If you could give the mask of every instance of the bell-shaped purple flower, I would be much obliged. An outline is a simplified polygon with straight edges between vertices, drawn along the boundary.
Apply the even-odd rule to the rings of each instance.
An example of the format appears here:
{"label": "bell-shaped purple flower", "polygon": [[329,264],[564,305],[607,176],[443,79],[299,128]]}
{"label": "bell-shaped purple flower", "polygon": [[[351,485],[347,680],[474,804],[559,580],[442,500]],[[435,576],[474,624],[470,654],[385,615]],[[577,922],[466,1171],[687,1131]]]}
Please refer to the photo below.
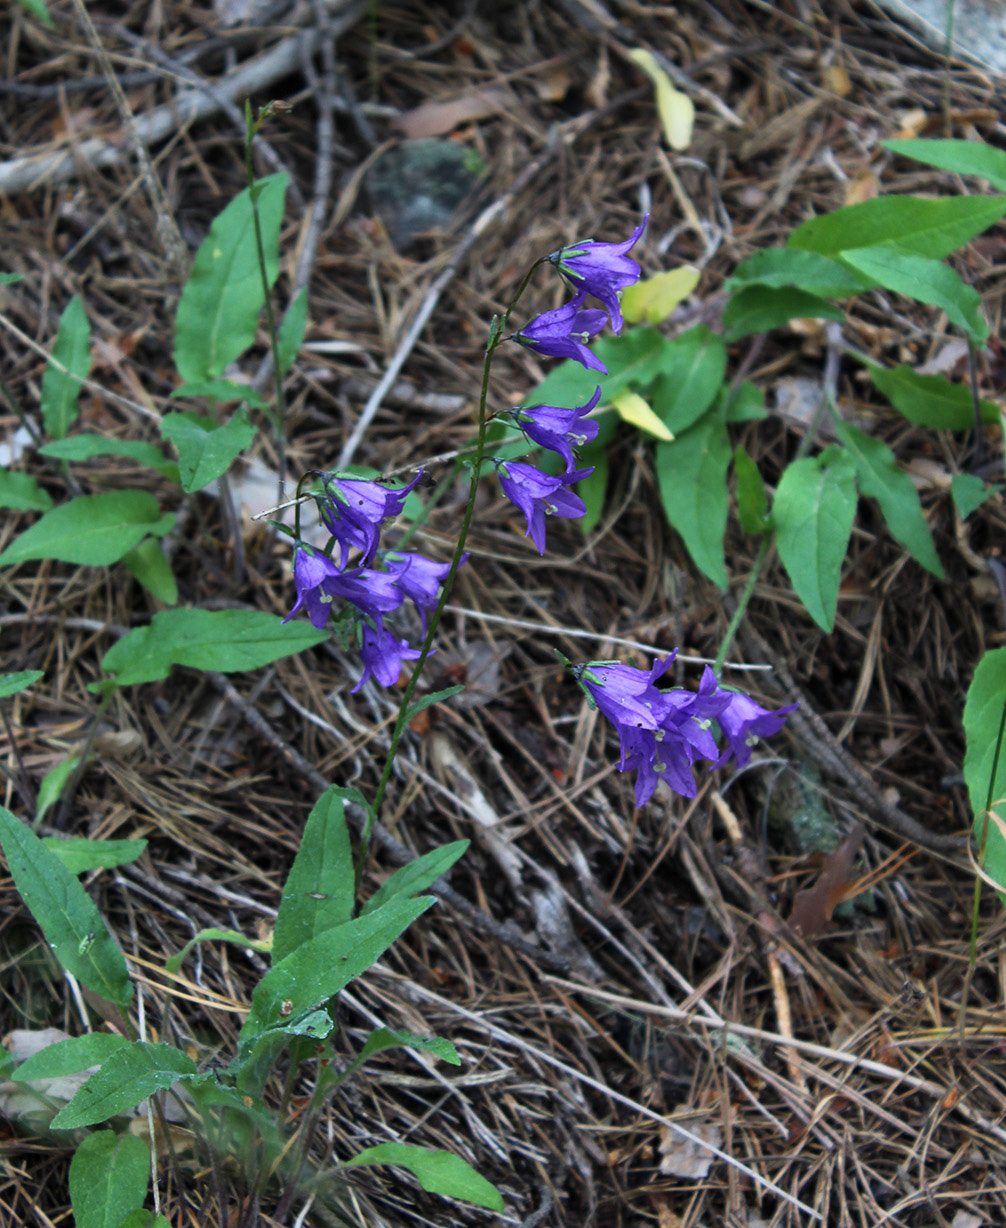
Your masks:
{"label": "bell-shaped purple flower", "polygon": [[323,521],[340,546],[342,563],[345,567],[350,547],[361,550],[365,563],[371,560],[377,547],[381,525],[386,521],[401,514],[406,498],[423,476],[421,469],[411,483],[401,488],[391,489],[374,480],[357,478],[326,476],[323,482],[330,499],[323,509]]}
{"label": "bell-shaped purple flower", "polygon": [[[620,731],[639,728],[655,732],[668,714],[668,703],[663,692],[659,691],[654,684],[664,673],[674,659],[675,652],[662,660],[655,660],[649,671],[618,662],[591,662],[585,665],[573,667],[574,676],[593,704]],[[622,748],[624,760],[629,752],[623,738]]]}
{"label": "bell-shaped purple flower", "polygon": [[585,294],[581,291],[572,301],[557,309],[541,314],[513,335],[513,339],[543,355],[574,359],[587,368],[607,374],[607,369],[586,345],[587,341],[602,330],[608,320],[607,312],[596,309],[581,309]]}
{"label": "bell-shaped purple flower", "polygon": [[751,748],[759,738],[773,735],[783,727],[787,714],[795,710],[799,705],[795,703],[773,711],[764,708],[744,693],[721,690],[720,694],[727,697],[727,704],[716,718],[725,737],[725,748],[714,766],[719,766],[733,754],[740,769],[746,767],[751,757]]}
{"label": "bell-shaped purple flower", "polygon": [[301,608],[306,608],[310,620],[317,629],[324,629],[331,612],[332,595],[324,594],[321,587],[326,581],[341,576],[339,568],[328,555],[299,547],[294,562],[294,576],[296,592],[296,603],[283,621],[288,623]]}
{"label": "bell-shaped purple flower", "polygon": [[400,639],[387,629],[376,629],[365,623],[362,629],[362,641],[361,654],[364,664],[364,671],[357,685],[352,688],[352,693],[358,692],[372,676],[383,686],[390,687],[396,683],[401,675],[402,661],[419,659],[421,651],[410,647],[407,639]]}
{"label": "bell-shaped purple flower", "polygon": [[620,290],[635,283],[640,277],[640,266],[625,254],[632,248],[642,235],[648,222],[648,213],[640,225],[626,241],[614,244],[586,241],[562,248],[547,258],[557,269],[574,290],[588,293],[600,300],[606,306],[614,334],[619,335],[623,322],[620,304]]}
{"label": "bell-shaped purple flower", "polygon": [[337,598],[351,603],[364,614],[372,619],[379,630],[383,630],[383,615],[399,608],[404,603],[405,595],[393,576],[383,571],[366,568],[356,568],[325,578],[321,583],[321,592],[330,599]]}
{"label": "bell-shaped purple flower", "polygon": [[699,754],[686,740],[667,737],[664,728],[653,731],[642,728],[624,728],[620,729],[622,743],[621,771],[636,771],[635,800],[637,808],[643,805],[652,797],[658,783],[662,781],[677,794],[690,798],[695,797],[697,789],[692,765]]}
{"label": "bell-shaped purple flower", "polygon": [[581,499],[566,488],[574,482],[590,475],[593,471],[592,467],[559,476],[548,475],[525,463],[495,461],[504,495],[523,512],[526,518],[526,536],[530,537],[541,555],[545,550],[545,517],[549,515],[561,518],[578,518],[586,514],[586,507]]}
{"label": "bell-shaped purple flower", "polygon": [[[427,612],[435,607],[439,596],[439,589],[450,571],[450,563],[439,564],[417,553],[391,553],[384,558],[384,565],[408,598],[412,600],[420,616],[425,634],[427,621]],[[461,558],[462,565],[468,557],[467,551]]]}
{"label": "bell-shaped purple flower", "polygon": [[515,422],[526,436],[541,447],[554,451],[564,459],[567,473],[574,469],[575,463],[572,449],[595,439],[598,433],[598,423],[585,417],[596,407],[601,395],[601,389],[599,385],[592,398],[583,406],[570,408],[542,405],[511,411]]}

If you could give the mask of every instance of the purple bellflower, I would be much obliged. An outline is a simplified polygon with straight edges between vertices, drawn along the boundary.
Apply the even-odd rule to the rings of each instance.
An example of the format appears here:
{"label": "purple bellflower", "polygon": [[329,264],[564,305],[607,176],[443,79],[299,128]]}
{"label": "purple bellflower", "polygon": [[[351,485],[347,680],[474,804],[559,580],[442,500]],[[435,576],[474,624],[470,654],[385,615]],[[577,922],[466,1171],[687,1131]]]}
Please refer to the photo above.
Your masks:
{"label": "purple bellflower", "polygon": [[587,368],[607,374],[607,369],[586,345],[587,341],[601,331],[607,322],[607,312],[596,309],[581,309],[586,294],[581,290],[575,299],[557,309],[541,314],[513,335],[513,339],[543,355],[574,359]]}
{"label": "purple bellflower", "polygon": [[526,517],[526,536],[530,537],[542,556],[545,550],[546,514],[562,518],[579,518],[586,513],[586,506],[579,497],[566,488],[574,482],[593,473],[593,467],[558,476],[548,475],[525,463],[495,461],[503,493]]}
{"label": "purple bellflower", "polygon": [[362,629],[362,643],[361,654],[364,665],[364,671],[357,685],[352,688],[352,693],[358,692],[373,675],[382,686],[391,687],[397,682],[401,674],[403,660],[415,660],[421,656],[420,650],[411,648],[407,640],[396,637],[394,633],[386,629],[376,629],[365,623]]}
{"label": "purple bellflower", "polygon": [[780,730],[785,723],[785,716],[800,706],[796,703],[772,711],[764,708],[744,693],[721,690],[720,694],[727,697],[726,705],[716,718],[724,735],[725,743],[724,751],[714,766],[719,766],[733,753],[739,769],[746,767],[751,757],[751,748],[759,738],[773,735]]}
{"label": "purple bellflower", "polygon": [[528,439],[542,447],[556,452],[565,461],[567,474],[575,468],[575,462],[572,449],[595,439],[598,433],[598,423],[585,417],[596,407],[601,395],[601,389],[599,385],[592,398],[583,406],[571,408],[542,405],[509,411],[515,422]]}
{"label": "purple bellflower", "polygon": [[[667,712],[667,704],[663,694],[654,684],[664,673],[674,659],[675,652],[662,660],[655,660],[652,668],[648,671],[617,662],[591,662],[586,665],[573,667],[573,673],[592,704],[618,729],[621,736],[623,730],[639,728],[651,731],[658,729]],[[626,751],[623,743],[623,758]]]}
{"label": "purple bellflower", "polygon": [[[427,612],[435,607],[438,599],[440,585],[445,581],[450,569],[450,563],[439,564],[417,553],[392,553],[385,557],[384,566],[395,578],[396,582],[408,598],[412,600],[421,619],[424,633],[427,625]],[[462,565],[469,556],[466,551],[461,560]]]}
{"label": "purple bellflower", "polygon": [[633,247],[642,235],[648,222],[648,213],[640,225],[626,241],[614,244],[586,241],[562,248],[547,258],[574,290],[589,293],[603,303],[608,312],[612,328],[616,336],[620,333],[623,321],[620,305],[620,291],[640,278],[640,266],[625,254]]}
{"label": "purple bellflower", "polygon": [[382,628],[382,615],[400,607],[406,595],[397,585],[394,577],[387,573],[359,567],[343,573],[328,555],[302,548],[298,549],[294,564],[296,602],[284,621],[289,621],[301,608],[305,608],[313,625],[320,630],[327,624],[332,608],[332,602],[336,598],[350,602]]}
{"label": "purple bellflower", "polygon": [[373,480],[327,476],[323,482],[330,498],[323,509],[323,520],[329,531],[339,544],[344,567],[351,547],[359,549],[365,562],[371,561],[378,544],[381,524],[402,512],[406,498],[423,476],[421,469],[412,482],[401,488],[391,489]]}

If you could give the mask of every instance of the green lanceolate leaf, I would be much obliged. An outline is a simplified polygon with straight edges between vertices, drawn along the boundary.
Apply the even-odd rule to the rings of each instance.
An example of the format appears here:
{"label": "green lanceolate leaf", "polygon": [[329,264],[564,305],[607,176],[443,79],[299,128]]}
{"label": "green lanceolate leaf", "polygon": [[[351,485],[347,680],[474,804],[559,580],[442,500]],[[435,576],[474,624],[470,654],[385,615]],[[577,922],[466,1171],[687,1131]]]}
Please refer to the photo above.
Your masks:
{"label": "green lanceolate leaf", "polygon": [[995,495],[1006,489],[1002,483],[986,488],[984,481],[975,475],[967,474],[955,474],[951,479],[951,491],[955,506],[962,519],[966,519],[976,509]]}
{"label": "green lanceolate leaf", "polygon": [[178,466],[166,457],[162,451],[153,444],[140,441],[118,440],[95,434],[82,433],[70,436],[45,445],[39,449],[40,454],[46,457],[74,462],[83,462],[97,456],[112,455],[123,456],[141,465],[157,470],[174,481],[178,482]]}
{"label": "green lanceolate leaf", "polygon": [[729,294],[735,294],[742,289],[756,285],[772,288],[793,287],[808,293],[826,298],[844,299],[869,289],[874,285],[869,278],[837,260],[824,256],[817,252],[786,247],[760,250],[737,266],[733,276],[724,285]]}
{"label": "green lanceolate leaf", "polygon": [[[966,430],[975,428],[974,404],[970,389],[960,384],[951,383],[944,375],[923,375],[904,365],[889,370],[868,362],[867,368],[872,383],[904,417],[915,424],[935,429]],[[983,422],[990,425],[999,423],[999,411],[994,401],[979,401],[980,415]]]}
{"label": "green lanceolate leaf", "polygon": [[824,318],[842,321],[845,317],[842,309],[815,294],[797,288],[756,285],[744,288],[732,296],[723,313],[724,337],[728,343],[753,333],[770,331],[795,318]]}
{"label": "green lanceolate leaf", "polygon": [[741,525],[745,532],[754,535],[762,535],[770,525],[768,517],[768,502],[764,484],[756,464],[743,447],[739,445],[734,453],[734,467],[737,480],[737,495],[738,515]]}
{"label": "green lanceolate leaf", "polygon": [[670,525],[681,537],[695,565],[721,590],[728,584],[723,545],[729,505],[726,478],[731,452],[721,410],[715,408],[672,442],[656,445],[655,460],[662,503]]}
{"label": "green lanceolate leaf", "polygon": [[787,246],[839,258],[844,251],[893,244],[902,250],[935,260],[940,260],[998,221],[1006,212],[1006,197],[946,197],[935,199],[907,196],[881,196],[804,222],[788,237]]}
{"label": "green lanceolate leaf", "polygon": [[162,436],[175,445],[179,453],[179,468],[183,489],[190,493],[203,488],[226,472],[235,458],[251,444],[256,431],[248,419],[247,410],[241,407],[226,424],[218,425],[212,420],[193,413],[175,413],[164,416],[161,425]]}
{"label": "green lanceolate leaf", "polygon": [[406,716],[406,722],[410,723],[421,712],[432,706],[445,701],[462,692],[466,689],[462,683],[423,696],[409,706]]}
{"label": "green lanceolate leaf", "polygon": [[426,889],[457,862],[470,845],[470,840],[460,840],[430,851],[397,870],[362,907],[361,916],[382,908],[391,900],[397,897],[408,897]]}
{"label": "green lanceolate leaf", "polygon": [[390,1030],[386,1028],[380,1028],[371,1033],[353,1064],[361,1064],[377,1054],[393,1048],[408,1047],[431,1053],[452,1065],[458,1066],[462,1063],[454,1045],[448,1040],[438,1037],[419,1037],[402,1030]]}
{"label": "green lanceolate leaf", "polygon": [[178,594],[177,584],[160,541],[152,537],[144,539],[123,557],[121,561],[135,579],[151,594],[166,605],[177,604]]}
{"label": "green lanceolate leaf", "polygon": [[772,511],[778,552],[796,593],[814,620],[827,632],[833,630],[843,561],[847,549],[857,502],[854,464],[849,455],[837,448],[829,448],[818,457],[797,460],[786,468],[778,485]]}
{"label": "green lanceolate leaf", "polygon": [[44,776],[39,786],[35,819],[36,826],[42,822],[49,809],[58,802],[67,783],[80,762],[80,755],[71,755],[60,762]]}
{"label": "green lanceolate leaf", "polygon": [[36,670],[0,674],[0,699],[7,698],[28,688],[44,676],[44,671]]}
{"label": "green lanceolate leaf", "polygon": [[726,350],[723,340],[703,325],[687,331],[668,344],[664,352],[664,369],[655,381],[651,395],[654,410],[668,430],[677,435],[692,426],[712,404],[722,384],[726,366]]}
{"label": "green lanceolate leaf", "polygon": [[950,139],[893,139],[879,142],[885,148],[895,153],[938,168],[963,175],[972,175],[982,177],[999,192],[1006,192],[1006,152],[981,141]]}
{"label": "green lanceolate leaf", "polygon": [[[44,837],[42,843],[55,854],[69,871],[76,875],[100,868],[113,868],[136,861],[147,847],[146,839],[95,839],[83,837]],[[75,762],[78,757],[74,756],[69,762]]]}
{"label": "green lanceolate leaf", "polygon": [[299,294],[288,309],[278,330],[279,369],[278,374],[280,378],[288,371],[297,357],[305,335],[307,323],[307,291],[305,287]]}
{"label": "green lanceolate leaf", "polygon": [[854,426],[845,423],[834,413],[833,420],[839,438],[855,466],[861,494],[877,500],[892,536],[904,546],[920,564],[941,580],[945,575],[936,551],[931,531],[924,517],[918,492],[908,475],[899,467],[892,451],[883,443],[868,436]]}
{"label": "green lanceolate leaf", "polygon": [[184,1053],[170,1045],[133,1041],[126,1047],[116,1050],[103,1063],[100,1070],[84,1083],[70,1102],[53,1118],[52,1129],[74,1129],[103,1122],[130,1110],[156,1092],[196,1074],[196,1064]]}
{"label": "green lanceolate leaf", "polygon": [[842,251],[842,259],[874,279],[878,284],[894,292],[943,309],[951,323],[962,330],[976,344],[983,345],[988,336],[988,326],[982,315],[980,295],[971,287],[966,285],[952,268],[940,261],[901,251],[894,245]]}
{"label": "green lanceolate leaf", "polygon": [[52,356],[65,371],[49,363],[43,377],[41,400],[41,411],[46,430],[55,439],[62,439],[79,413],[79,399],[82,380],[88,377],[91,363],[90,348],[90,328],[80,296],[73,296],[62,315]]}
{"label": "green lanceolate leaf", "polygon": [[390,1164],[405,1168],[415,1176],[424,1190],[469,1202],[497,1212],[504,1211],[503,1199],[496,1187],[486,1180],[466,1161],[450,1152],[428,1149],[408,1144],[394,1143],[383,1143],[362,1152],[346,1163],[345,1167],[374,1164]]}
{"label": "green lanceolate leaf", "polygon": [[0,840],[14,884],[62,966],[94,992],[120,1007],[127,1007],[133,994],[123,956],[90,898],[76,878],[27,826],[0,806]]}
{"label": "green lanceolate leaf", "polygon": [[359,791],[332,786],[320,797],[309,815],[298,852],[286,882],[275,926],[273,945],[273,962],[277,963],[322,932],[347,922],[352,916],[355,892],[355,875],[350,837],[344,811],[347,799],[367,806]]}
{"label": "green lanceolate leaf", "polygon": [[133,1212],[141,1210],[146,1197],[151,1169],[150,1150],[143,1140],[130,1134],[119,1135],[109,1129],[88,1135],[78,1147],[69,1168],[69,1190],[76,1228],[120,1228],[123,1220]]}
{"label": "green lanceolate leaf", "polygon": [[35,479],[28,474],[7,470],[0,470],[0,508],[7,508],[18,511],[48,511],[53,505],[52,499],[45,490],[40,487]]}
{"label": "green lanceolate leaf", "polygon": [[189,940],[181,950],[165,962],[165,970],[171,973],[177,973],[190,951],[201,941],[223,941],[265,954],[270,952],[270,943],[251,939],[237,931],[211,927],[202,930]]}
{"label": "green lanceolate leaf", "polygon": [[593,446],[581,449],[579,456],[579,464],[583,467],[590,467],[594,470],[589,476],[577,483],[576,491],[584,503],[586,510],[585,514],[577,521],[582,533],[586,536],[593,532],[601,518],[609,481],[609,464],[607,448],[603,446]]}
{"label": "green lanceolate leaf", "polygon": [[[1006,745],[999,749],[999,736],[1006,699],[1006,647],[987,651],[979,663],[967,694],[963,719],[966,741],[964,772],[974,818],[974,831],[980,850],[984,836],[985,848],[984,867],[992,879],[1006,888],[1006,757]],[[992,813],[986,822],[986,807],[991,804]],[[998,893],[1006,905],[1006,889]],[[995,780],[991,779],[995,764]]]}
{"label": "green lanceolate leaf", "polygon": [[185,384],[173,390],[170,395],[172,399],[195,398],[208,399],[216,404],[243,403],[254,409],[267,410],[268,404],[261,394],[251,385],[221,378]]}
{"label": "green lanceolate leaf", "polygon": [[146,491],[124,490],[77,497],[46,512],[37,522],[18,537],[0,556],[0,565],[10,565],[34,559],[49,559],[81,565],[101,566],[116,563],[148,534],[163,535],[174,523],[174,515],[162,516],[156,499]]}
{"label": "green lanceolate leaf", "polygon": [[118,1049],[128,1046],[131,1042],[124,1037],[107,1033],[91,1033],[83,1036],[64,1039],[34,1054],[18,1066],[10,1077],[17,1082],[26,1082],[41,1079],[60,1078],[83,1071],[92,1066],[99,1066]]}
{"label": "green lanceolate leaf", "polygon": [[[183,381],[192,382],[216,378],[253,343],[264,296],[256,241],[250,189],[245,189],[214,219],[208,235],[200,247],[191,274],[180,299],[176,315],[175,365]],[[273,285],[278,272],[278,240],[288,176],[278,173],[255,184],[269,286]]]}

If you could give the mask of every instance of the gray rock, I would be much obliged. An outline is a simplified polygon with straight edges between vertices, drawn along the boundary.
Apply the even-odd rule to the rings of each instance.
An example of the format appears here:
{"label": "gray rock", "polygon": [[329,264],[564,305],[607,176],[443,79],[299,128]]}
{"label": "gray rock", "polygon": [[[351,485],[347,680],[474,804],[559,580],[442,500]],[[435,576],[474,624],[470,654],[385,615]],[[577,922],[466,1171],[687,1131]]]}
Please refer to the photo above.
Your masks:
{"label": "gray rock", "polygon": [[948,12],[953,9],[952,44],[955,55],[974,61],[991,73],[1006,77],[1006,4],[1001,0],[875,0],[878,4],[896,18],[917,29],[925,40],[939,53],[943,53],[946,43]]}

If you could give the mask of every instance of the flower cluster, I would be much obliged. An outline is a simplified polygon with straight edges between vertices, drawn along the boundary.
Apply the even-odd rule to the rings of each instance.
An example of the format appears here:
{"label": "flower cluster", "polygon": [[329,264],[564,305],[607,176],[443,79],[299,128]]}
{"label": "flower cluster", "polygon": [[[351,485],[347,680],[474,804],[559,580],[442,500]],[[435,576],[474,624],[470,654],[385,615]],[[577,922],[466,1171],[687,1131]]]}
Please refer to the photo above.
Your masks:
{"label": "flower cluster", "polygon": [[[577,291],[575,298],[557,309],[543,313],[512,335],[515,341],[545,356],[574,359],[588,369],[607,374],[607,368],[586,344],[610,321],[616,334],[621,328],[620,291],[640,278],[640,266],[625,254],[643,234],[648,215],[628,240],[614,245],[589,241],[559,251],[546,258]],[[598,425],[586,417],[597,405],[602,392],[599,385],[586,405],[571,408],[546,405],[510,410],[510,416],[529,441],[560,456],[565,465],[565,473],[558,477],[543,473],[527,463],[495,461],[504,495],[526,515],[526,534],[542,555],[545,548],[545,517],[578,518],[587,511],[581,499],[568,489],[572,483],[593,473],[593,468],[575,469],[574,449],[597,438]],[[604,310],[582,306],[588,293],[604,303]]]}
{"label": "flower cluster", "polygon": [[[358,690],[373,676],[384,686],[393,685],[400,676],[402,661],[418,659],[420,652],[385,626],[383,619],[411,599],[426,630],[428,612],[437,604],[440,587],[450,570],[450,565],[437,563],[417,553],[387,553],[377,556],[381,525],[401,513],[406,497],[422,477],[421,473],[406,487],[392,489],[372,480],[325,474],[322,481],[328,497],[321,502],[321,516],[339,551],[339,563],[326,553],[300,543],[294,561],[296,600],[285,622],[304,609],[315,628],[325,628],[336,600],[351,606],[359,632],[364,672],[354,691]],[[348,566],[351,549],[361,552],[356,566]]]}
{"label": "flower cluster", "polygon": [[[697,760],[708,760],[714,769],[733,756],[740,768],[749,764],[752,746],[758,738],[773,735],[784,725],[786,715],[799,705],[794,704],[772,711],[762,707],[745,694],[720,687],[712,670],[707,666],[697,692],[679,688],[661,690],[655,685],[676,655],[672,653],[647,671],[616,662],[591,662],[571,669],[592,705],[599,709],[618,731],[621,747],[620,771],[636,770],[635,805],[642,806],[653,794],[661,778],[676,793],[693,798],[697,792],[693,769]],[[715,719],[725,740],[722,751],[718,746],[711,727]]]}

